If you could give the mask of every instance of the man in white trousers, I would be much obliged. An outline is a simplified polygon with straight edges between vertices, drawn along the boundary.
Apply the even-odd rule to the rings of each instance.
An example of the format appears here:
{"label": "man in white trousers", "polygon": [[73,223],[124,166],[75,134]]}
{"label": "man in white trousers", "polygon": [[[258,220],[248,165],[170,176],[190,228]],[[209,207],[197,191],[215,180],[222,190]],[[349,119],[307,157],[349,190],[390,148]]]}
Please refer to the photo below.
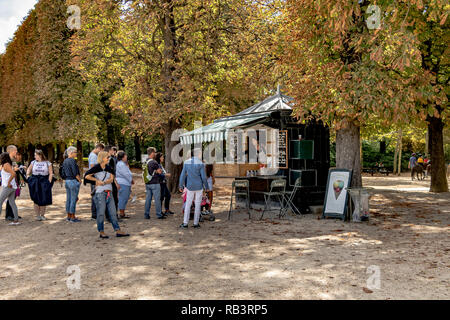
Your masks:
{"label": "man in white trousers", "polygon": [[180,191],[183,192],[185,187],[187,190],[187,194],[184,211],[184,220],[180,227],[184,229],[188,228],[188,224],[190,216],[190,211],[192,204],[195,198],[195,203],[194,228],[200,228],[199,222],[201,210],[201,205],[203,189],[208,191],[208,185],[207,181],[205,165],[201,160],[202,150],[199,148],[195,148],[192,157],[184,162],[179,182]]}

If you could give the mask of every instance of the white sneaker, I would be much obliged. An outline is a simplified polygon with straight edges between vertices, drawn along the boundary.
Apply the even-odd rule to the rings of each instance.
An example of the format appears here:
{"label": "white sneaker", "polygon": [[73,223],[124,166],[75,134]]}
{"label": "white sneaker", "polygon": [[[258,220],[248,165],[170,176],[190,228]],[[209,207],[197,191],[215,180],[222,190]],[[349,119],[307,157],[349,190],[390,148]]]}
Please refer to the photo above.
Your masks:
{"label": "white sneaker", "polygon": [[13,222],[8,225],[10,226],[17,226],[22,224],[19,222]]}
{"label": "white sneaker", "polygon": [[42,221],[42,217],[40,216],[39,215],[36,219],[36,221]]}
{"label": "white sneaker", "polygon": [[48,219],[44,216],[40,216],[41,221],[45,221]]}

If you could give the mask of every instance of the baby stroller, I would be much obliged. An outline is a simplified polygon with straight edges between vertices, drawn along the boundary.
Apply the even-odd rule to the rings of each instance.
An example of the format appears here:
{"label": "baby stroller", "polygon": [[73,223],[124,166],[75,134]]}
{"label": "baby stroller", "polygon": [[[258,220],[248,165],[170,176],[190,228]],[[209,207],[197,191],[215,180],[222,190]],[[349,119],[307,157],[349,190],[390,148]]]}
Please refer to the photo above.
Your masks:
{"label": "baby stroller", "polygon": [[[203,222],[207,216],[209,221],[215,221],[215,217],[210,209],[210,201],[207,196],[203,195],[205,196],[202,197],[201,208],[200,222]],[[183,202],[182,210],[182,214],[184,214],[184,210],[186,203],[187,195],[187,191],[185,188],[182,194]],[[192,203],[190,213],[190,220],[194,220],[195,208],[195,203]]]}

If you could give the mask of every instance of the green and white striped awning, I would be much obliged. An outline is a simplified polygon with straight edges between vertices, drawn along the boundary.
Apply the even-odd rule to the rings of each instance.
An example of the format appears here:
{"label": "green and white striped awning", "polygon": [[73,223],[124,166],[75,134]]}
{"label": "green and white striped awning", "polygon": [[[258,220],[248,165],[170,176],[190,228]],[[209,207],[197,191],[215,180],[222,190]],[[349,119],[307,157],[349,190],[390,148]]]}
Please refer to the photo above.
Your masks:
{"label": "green and white striped awning", "polygon": [[242,127],[246,125],[250,126],[260,122],[270,116],[274,112],[278,111],[287,112],[292,112],[292,108],[289,104],[292,102],[293,98],[281,94],[279,85],[276,94],[267,98],[261,102],[235,115],[215,120],[213,123],[183,134],[180,137],[181,144],[183,145],[226,140],[228,136],[228,132],[232,129]]}
{"label": "green and white striped awning", "polygon": [[189,132],[185,133],[180,136],[180,141],[182,145],[193,144],[207,142],[218,141],[222,141],[227,139],[229,130],[248,124],[255,122],[259,120],[267,118],[271,112],[264,112],[264,113],[242,116],[244,117],[234,117],[229,119],[225,118],[219,119],[210,124],[206,126],[201,127]]}

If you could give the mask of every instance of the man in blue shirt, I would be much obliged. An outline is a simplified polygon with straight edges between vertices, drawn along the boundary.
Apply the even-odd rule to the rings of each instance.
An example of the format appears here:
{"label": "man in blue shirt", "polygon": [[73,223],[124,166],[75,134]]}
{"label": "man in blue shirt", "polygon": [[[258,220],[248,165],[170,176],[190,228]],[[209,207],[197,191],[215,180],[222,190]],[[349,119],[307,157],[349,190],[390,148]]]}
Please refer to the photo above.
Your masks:
{"label": "man in blue shirt", "polygon": [[[98,154],[99,152],[104,150],[104,146],[102,143],[98,143],[95,147],[95,148],[89,155],[88,159],[88,163],[89,169],[90,169],[95,166],[98,162],[97,161]],[[91,218],[96,221],[97,216],[96,212],[96,208],[94,200],[94,196],[92,196],[91,201],[91,214],[92,212]],[[92,193],[95,187],[95,185],[91,185],[91,193]]]}
{"label": "man in blue shirt", "polygon": [[202,155],[202,150],[197,147],[194,151],[194,156],[184,162],[183,167],[180,177],[179,184],[180,191],[183,192],[183,188],[187,188],[187,193],[184,211],[184,219],[183,223],[180,227],[186,229],[188,225],[192,203],[195,198],[195,203],[194,228],[200,228],[199,222],[201,210],[201,203],[203,194],[203,190],[209,190],[206,174],[205,164],[200,160]]}
{"label": "man in blue shirt", "polygon": [[412,155],[409,160],[409,169],[413,169],[417,164],[417,160],[416,155],[415,153],[412,153]]}

